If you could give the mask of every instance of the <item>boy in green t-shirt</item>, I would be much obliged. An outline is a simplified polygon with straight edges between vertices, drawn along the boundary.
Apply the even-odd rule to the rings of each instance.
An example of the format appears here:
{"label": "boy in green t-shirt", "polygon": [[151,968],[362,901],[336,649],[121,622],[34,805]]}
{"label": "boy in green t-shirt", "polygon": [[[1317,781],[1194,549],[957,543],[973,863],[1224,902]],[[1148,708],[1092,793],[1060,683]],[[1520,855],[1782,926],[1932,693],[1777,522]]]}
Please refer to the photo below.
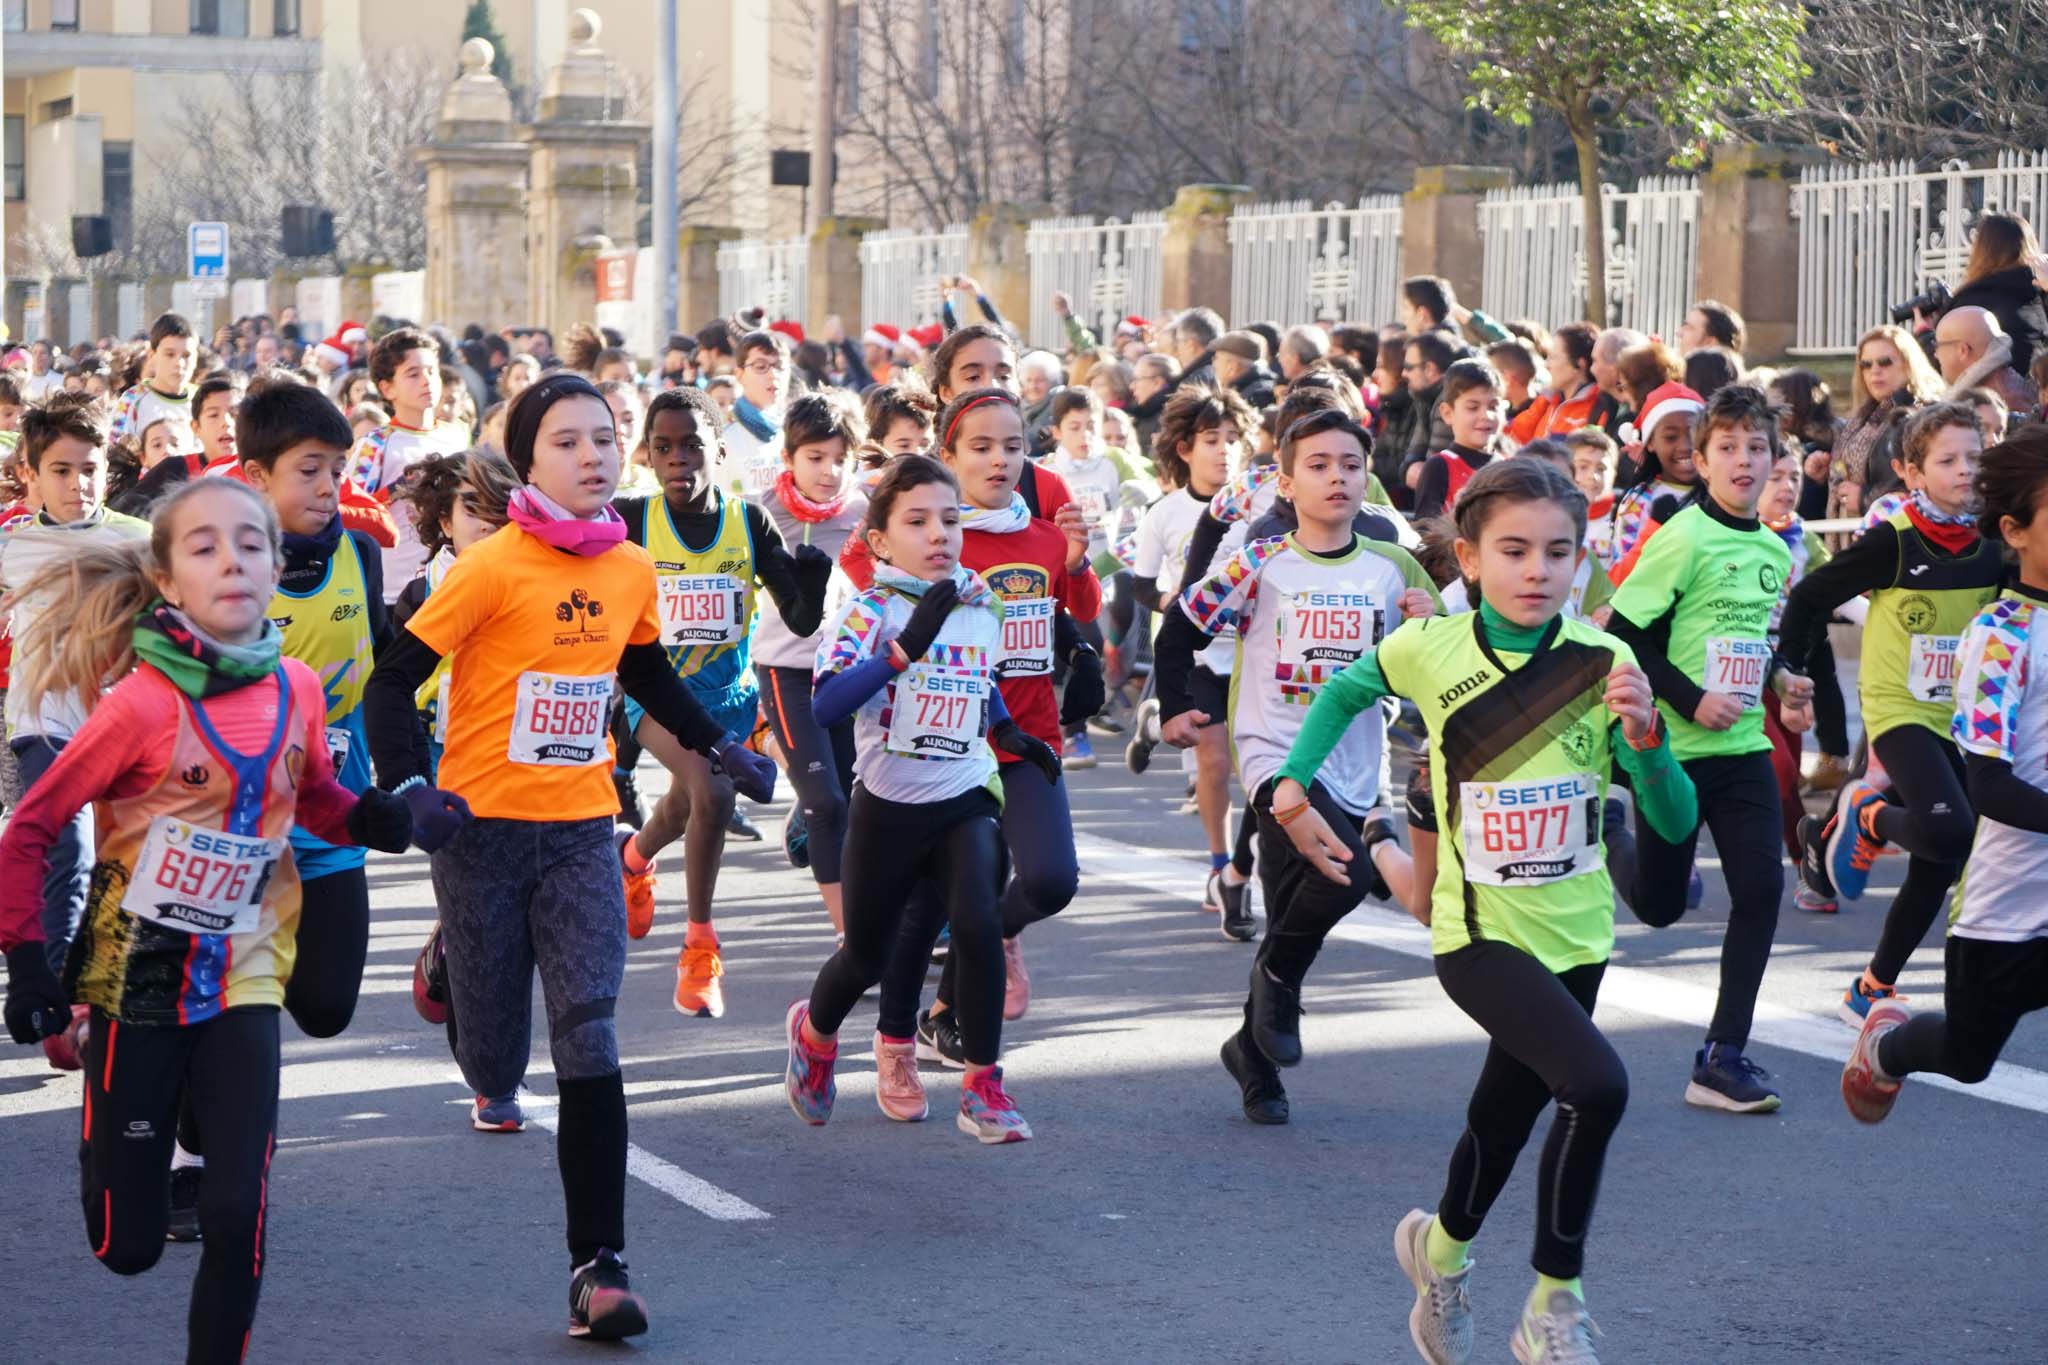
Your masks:
{"label": "boy in green t-shirt", "polygon": [[[1779,836],[1781,812],[1761,699],[1766,685],[1778,691],[1785,725],[1794,734],[1811,727],[1811,684],[1779,658],[1769,642],[1770,618],[1791,567],[1784,541],[1759,521],[1757,510],[1781,442],[1776,412],[1761,389],[1735,384],[1715,392],[1695,428],[1695,445],[1703,489],[1646,542],[1635,569],[1614,595],[1609,630],[1633,648],[1654,689],[1675,752],[1698,792],[1699,806],[1714,837],[1730,896],[1718,1003],[1685,1093],[1688,1104],[1746,1113],[1773,1111],[1781,1104],[1764,1071],[1744,1056],[1756,1000],[1773,941],[1783,883]],[[1639,820],[1633,879],[1617,888],[1643,923],[1664,928],[1683,915],[1699,830],[1674,842]]]}

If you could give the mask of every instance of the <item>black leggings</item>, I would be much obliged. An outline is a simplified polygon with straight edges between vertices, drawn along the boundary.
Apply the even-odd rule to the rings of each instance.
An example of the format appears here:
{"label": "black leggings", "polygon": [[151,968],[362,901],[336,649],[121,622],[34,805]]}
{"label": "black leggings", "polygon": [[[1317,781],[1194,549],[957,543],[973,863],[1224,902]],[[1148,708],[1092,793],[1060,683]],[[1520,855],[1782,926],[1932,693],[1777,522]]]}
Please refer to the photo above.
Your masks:
{"label": "black leggings", "polygon": [[1914,1071],[1939,1073],[1972,1085],[1985,1079],[2020,1019],[2027,1013],[2048,1008],[2048,938],[2012,943],[1949,936],[1945,948],[1945,1012],[1921,1012],[1879,1041],[1878,1063],[1888,1075],[1902,1078]]}
{"label": "black leggings", "polygon": [[1813,685],[1812,706],[1816,741],[1821,754],[1845,758],[1849,755],[1846,703],[1831,643],[1824,632],[1809,661],[1808,669]]}
{"label": "black leggings", "polygon": [[1233,868],[1240,877],[1249,878],[1255,868],[1255,843],[1259,818],[1253,808],[1248,804],[1241,813],[1230,861]]}
{"label": "black leggings", "polygon": [[1879,735],[1871,743],[1897,799],[1880,810],[1873,823],[1884,839],[1905,849],[1910,855],[1905,879],[1888,910],[1870,966],[1871,975],[1884,984],[1893,985],[1933,923],[1971,850],[1976,822],[1968,799],[1964,766],[1956,746],[1924,727],[1908,724]]}
{"label": "black leggings", "polygon": [[[1779,792],[1769,750],[1734,755],[1712,755],[1685,760],[1681,765],[1695,786],[1705,827],[1712,832],[1731,902],[1721,958],[1719,998],[1705,1039],[1742,1049],[1747,1043],[1757,997],[1773,943],[1783,885]],[[1694,863],[1699,829],[1675,843],[1662,839],[1638,811],[1634,876],[1617,882],[1638,919],[1655,929],[1670,926],[1685,912],[1687,886]],[[1621,871],[1620,862],[1610,849],[1610,871]]]}
{"label": "black leggings", "polygon": [[1628,1102],[1628,1077],[1620,1058],[1591,1018],[1606,963],[1586,964],[1554,974],[1536,958],[1509,944],[1485,940],[1434,958],[1438,978],[1448,996],[1493,1039],[1468,1106],[1467,1125],[1454,1150],[1437,1216],[1446,1233],[1460,1241],[1473,1241],[1546,1104],[1558,1105],[1539,1165],[1536,1236],[1530,1262],[1539,1274],[1572,1279],[1582,1272],[1584,1245],[1609,1143]]}
{"label": "black leggings", "polygon": [[812,677],[809,669],[775,666],[761,668],[761,697],[771,725],[787,760],[787,773],[805,817],[811,871],[819,886],[840,883],[847,814],[847,793],[852,786],[855,749],[852,718],[830,728],[819,725],[812,712]]}
{"label": "black leggings", "polygon": [[188,1098],[208,1155],[198,1203],[204,1238],[188,1314],[188,1362],[234,1362],[242,1356],[259,1297],[264,1257],[268,1170],[274,1145],[279,1086],[279,1019],[276,1007],[247,1005],[189,1026],[129,1025],[93,1009],[84,1062],[86,1139],[81,1146],[81,1197],[89,1243],[99,1261],[117,1274],[134,1275],[154,1267],[163,1251],[167,1232],[171,1146],[182,1094]]}
{"label": "black leggings", "polygon": [[[1274,781],[1267,781],[1251,797],[1257,820],[1257,868],[1269,922],[1250,969],[1252,973],[1266,971],[1275,979],[1298,990],[1330,930],[1364,899],[1371,866],[1361,835],[1363,819],[1342,809],[1319,782],[1308,787],[1308,799],[1350,853],[1350,884],[1341,886],[1328,880],[1295,849],[1284,828],[1271,815]],[[1249,994],[1244,1009],[1243,1046],[1254,1047]]]}
{"label": "black leggings", "polygon": [[1001,921],[997,906],[1000,849],[996,801],[984,787],[947,800],[926,804],[899,803],[876,797],[856,782],[850,802],[843,873],[844,943],[819,971],[810,995],[811,1026],[821,1034],[835,1034],[862,995],[882,978],[898,948],[906,908],[920,881],[931,877],[949,916],[952,932],[951,957],[965,987],[953,1001],[967,1062],[977,1066],[995,1064],[1000,1052],[1004,979]]}
{"label": "black leggings", "polygon": [[285,991],[285,1007],[303,1032],[313,1038],[331,1038],[346,1030],[356,1007],[365,967],[369,926],[369,910],[365,868],[356,866],[302,883],[302,907],[296,935],[296,957]]}

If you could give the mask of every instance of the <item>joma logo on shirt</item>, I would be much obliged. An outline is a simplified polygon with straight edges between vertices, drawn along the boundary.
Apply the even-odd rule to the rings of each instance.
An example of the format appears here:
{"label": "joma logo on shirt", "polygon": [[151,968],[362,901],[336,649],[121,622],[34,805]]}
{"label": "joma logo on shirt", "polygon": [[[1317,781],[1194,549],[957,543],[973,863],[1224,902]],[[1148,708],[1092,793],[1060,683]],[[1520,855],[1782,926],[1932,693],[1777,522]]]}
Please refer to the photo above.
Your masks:
{"label": "joma logo on shirt", "polygon": [[1489,670],[1482,670],[1456,683],[1438,696],[1439,707],[1448,707],[1451,703],[1468,694],[1482,684],[1490,680]]}

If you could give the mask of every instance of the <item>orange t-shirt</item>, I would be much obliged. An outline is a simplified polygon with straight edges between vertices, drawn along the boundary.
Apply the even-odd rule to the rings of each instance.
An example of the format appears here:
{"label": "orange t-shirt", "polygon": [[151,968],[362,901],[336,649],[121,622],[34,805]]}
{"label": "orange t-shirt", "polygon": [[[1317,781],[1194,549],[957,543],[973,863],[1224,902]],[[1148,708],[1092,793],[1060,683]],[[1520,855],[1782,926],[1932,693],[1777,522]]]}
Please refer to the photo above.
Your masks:
{"label": "orange t-shirt", "polygon": [[654,643],[659,637],[655,565],[645,549],[627,540],[595,556],[577,556],[554,549],[514,526],[503,527],[465,552],[406,626],[427,647],[451,659],[448,728],[437,784],[464,797],[476,817],[548,822],[586,819],[617,814],[608,721],[615,672],[626,645]]}

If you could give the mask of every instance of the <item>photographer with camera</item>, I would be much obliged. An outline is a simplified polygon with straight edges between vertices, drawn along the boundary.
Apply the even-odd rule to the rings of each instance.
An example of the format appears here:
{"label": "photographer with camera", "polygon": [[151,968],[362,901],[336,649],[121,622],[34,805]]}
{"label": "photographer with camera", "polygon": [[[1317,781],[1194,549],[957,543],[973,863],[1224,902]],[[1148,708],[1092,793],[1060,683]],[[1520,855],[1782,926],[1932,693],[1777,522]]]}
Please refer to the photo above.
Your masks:
{"label": "photographer with camera", "polygon": [[2025,218],[2003,213],[1987,213],[1977,220],[1963,284],[1951,294],[1938,285],[1894,310],[1894,321],[1905,322],[1901,312],[1914,318],[1915,331],[1922,332],[1960,309],[1976,307],[1992,315],[2012,344],[2011,367],[2025,376],[2037,351],[2048,350],[2048,307],[2044,307],[2043,288],[2048,282],[2048,265],[2032,227]]}

